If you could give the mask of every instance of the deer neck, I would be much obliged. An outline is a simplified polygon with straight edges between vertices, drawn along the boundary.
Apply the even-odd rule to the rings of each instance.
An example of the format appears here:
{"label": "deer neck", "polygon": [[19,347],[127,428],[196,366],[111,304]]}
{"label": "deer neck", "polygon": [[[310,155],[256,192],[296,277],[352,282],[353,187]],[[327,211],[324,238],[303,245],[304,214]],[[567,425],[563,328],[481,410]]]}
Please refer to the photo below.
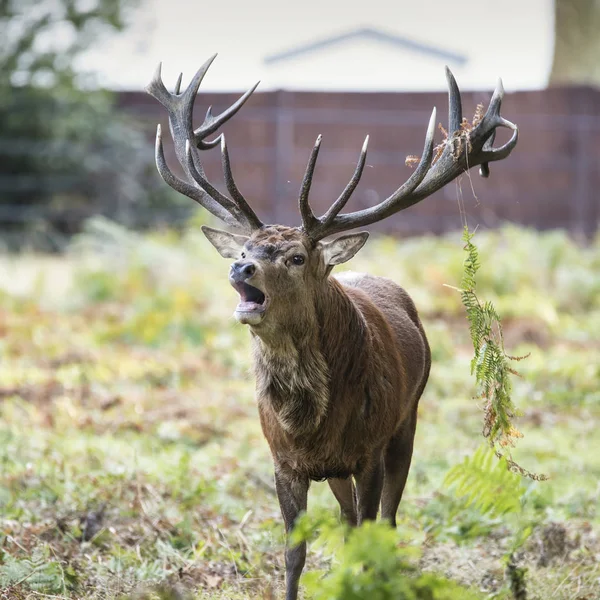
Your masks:
{"label": "deer neck", "polygon": [[275,331],[257,333],[253,331],[253,355],[259,405],[266,401],[275,412],[280,425],[290,434],[300,435],[316,431],[329,411],[331,400],[331,388],[337,378],[346,374],[349,367],[335,355],[341,353],[337,345],[351,334],[351,338],[363,334],[363,318],[336,280],[328,278],[314,298],[314,304],[295,315],[293,321]]}

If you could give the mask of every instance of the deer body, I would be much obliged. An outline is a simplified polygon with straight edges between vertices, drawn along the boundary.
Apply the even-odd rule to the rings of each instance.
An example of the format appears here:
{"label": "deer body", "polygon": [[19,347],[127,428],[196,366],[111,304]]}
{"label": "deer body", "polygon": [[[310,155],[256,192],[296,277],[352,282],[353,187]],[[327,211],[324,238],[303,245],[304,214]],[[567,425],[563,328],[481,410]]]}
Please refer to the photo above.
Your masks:
{"label": "deer body", "polygon": [[[223,256],[237,258],[230,269],[230,280],[242,297],[235,314],[238,321],[250,325],[260,422],[274,459],[276,488],[288,533],[306,504],[310,480],[327,480],[339,503],[343,516],[352,526],[376,518],[380,504],[382,516],[395,526],[396,513],[405,485],[412,456],[418,402],[428,378],[431,361],[428,343],[414,304],[406,292],[389,279],[354,273],[331,277],[332,266],[350,259],[366,242],[366,233],[345,235],[329,243],[314,244],[302,231],[282,226],[266,226],[247,238],[204,227],[204,232]],[[298,582],[305,560],[306,543],[286,550],[287,599],[297,598]]]}
{"label": "deer body", "polygon": [[[192,116],[197,90],[214,57],[201,67],[182,93],[180,75],[172,95],[163,84],[159,67],[147,90],[167,109],[177,157],[187,180],[177,178],[165,162],[160,125],[156,137],[156,165],[162,177],[173,189],[193,199],[240,234],[203,227],[204,234],[224,258],[234,259],[228,278],[241,297],[234,316],[251,330],[260,421],[274,460],[276,490],[288,534],[300,512],[306,509],[310,480],[327,480],[345,518],[352,526],[377,516],[380,505],[382,517],[395,526],[396,513],[406,481],[412,456],[418,403],[427,382],[431,363],[429,346],[415,307],[407,293],[389,279],[350,273],[331,277],[332,268],[351,259],[367,241],[367,232],[346,234],[325,242],[328,236],[380,221],[421,201],[476,164],[485,178],[489,175],[489,163],[506,158],[517,144],[518,128],[499,114],[504,91],[500,80],[485,114],[469,121],[463,118],[459,88],[450,71],[446,69],[449,91],[448,138],[434,148],[436,112],[434,107],[427,130],[423,153],[411,176],[395,192],[374,206],[347,213],[342,212],[359,181],[367,160],[367,136],[350,182],[324,215],[316,217],[309,203],[309,193],[321,142],[319,135],[310,156],[298,199],[302,227],[263,224],[234,182],[224,135],[207,139],[238,111],[255,90],[255,85],[230,107],[214,117],[210,108],[200,128],[193,127]],[[286,600],[296,600],[306,553],[306,543],[286,548]],[[211,149],[220,142],[227,197],[207,181],[198,151]],[[497,149],[492,145],[498,126],[513,130],[510,140]]]}
{"label": "deer body", "polygon": [[306,320],[300,319],[283,346],[260,338],[260,333],[252,332],[259,413],[264,434],[269,444],[278,471],[290,477],[304,477],[314,480],[349,477],[380,455],[396,432],[416,413],[417,404],[429,373],[430,363],[429,347],[414,305],[404,290],[390,280],[363,275],[349,279],[343,275],[338,278],[327,278],[322,292],[315,297],[314,311]]}

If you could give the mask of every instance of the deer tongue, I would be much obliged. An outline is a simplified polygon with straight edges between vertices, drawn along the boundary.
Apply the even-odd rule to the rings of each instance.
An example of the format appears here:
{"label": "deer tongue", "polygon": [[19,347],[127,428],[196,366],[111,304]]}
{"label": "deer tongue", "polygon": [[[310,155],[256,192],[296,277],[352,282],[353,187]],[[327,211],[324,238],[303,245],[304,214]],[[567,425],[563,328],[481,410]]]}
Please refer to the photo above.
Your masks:
{"label": "deer tongue", "polygon": [[264,308],[265,299],[265,294],[257,288],[244,282],[237,282],[233,284],[235,289],[237,290],[240,296],[240,301],[236,309],[237,311],[246,312],[256,311]]}

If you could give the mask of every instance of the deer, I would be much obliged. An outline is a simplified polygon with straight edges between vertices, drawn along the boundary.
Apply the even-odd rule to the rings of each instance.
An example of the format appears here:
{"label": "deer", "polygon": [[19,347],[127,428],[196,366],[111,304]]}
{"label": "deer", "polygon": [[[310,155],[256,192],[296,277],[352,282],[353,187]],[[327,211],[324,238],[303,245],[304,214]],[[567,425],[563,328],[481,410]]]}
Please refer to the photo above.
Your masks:
{"label": "deer", "polygon": [[[332,275],[333,268],[350,260],[367,243],[368,231],[348,232],[376,223],[423,200],[474,166],[480,166],[480,175],[489,177],[489,163],[506,158],[517,144],[518,128],[499,114],[504,91],[499,79],[486,112],[473,126],[465,127],[459,88],[451,71],[446,67],[449,103],[447,140],[434,148],[436,108],[432,112],[426,132],[423,153],[409,178],[390,196],[373,206],[351,212],[342,212],[360,180],[367,158],[367,135],[350,182],[322,216],[315,216],[308,199],[321,142],[320,135],[311,151],[298,198],[301,227],[263,223],[236,186],[224,133],[208,139],[243,106],[259,84],[254,86],[216,117],[209,108],[202,124],[194,130],[192,112],[199,87],[216,54],[202,66],[182,93],[180,75],[171,94],[162,81],[160,64],[146,90],[166,108],[176,156],[187,179],[174,175],[165,159],[160,124],[156,134],[155,157],[157,168],[164,181],[176,191],[192,199],[233,231],[201,226],[205,236],[223,258],[230,259],[229,281],[240,297],[233,317],[249,328],[256,385],[256,399],[261,427],[273,457],[275,486],[287,536],[285,559],[286,600],[296,600],[306,557],[306,542],[291,544],[288,538],[300,513],[306,510],[310,482],[326,480],[340,507],[342,518],[352,527],[377,518],[378,512],[393,528],[411,464],[419,403],[431,369],[431,351],[417,310],[408,292],[390,279],[350,271]],[[226,196],[208,181],[199,154],[220,144]],[[493,147],[497,127],[512,129],[510,140],[499,147]]]}

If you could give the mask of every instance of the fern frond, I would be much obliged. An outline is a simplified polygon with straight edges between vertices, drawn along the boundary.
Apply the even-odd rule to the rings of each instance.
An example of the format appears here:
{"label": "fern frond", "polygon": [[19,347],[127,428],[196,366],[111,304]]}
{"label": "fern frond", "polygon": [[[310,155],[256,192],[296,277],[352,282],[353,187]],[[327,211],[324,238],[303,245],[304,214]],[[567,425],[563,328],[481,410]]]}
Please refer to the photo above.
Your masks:
{"label": "fern frond", "polygon": [[521,498],[524,492],[520,477],[509,469],[505,457],[495,462],[495,452],[491,449],[482,445],[474,454],[465,458],[462,463],[456,465],[448,472],[443,485],[454,488],[456,495],[464,497],[467,505],[472,505],[483,514],[494,518],[510,513],[515,513],[521,510]]}
{"label": "fern frond", "polygon": [[484,417],[483,436],[488,438],[495,453],[510,470],[536,480],[542,480],[548,477],[527,471],[513,461],[510,455],[505,449],[514,446],[515,439],[522,436],[511,422],[517,413],[511,397],[511,384],[510,375],[518,375],[517,371],[510,366],[510,361],[521,360],[527,357],[514,357],[507,354],[504,348],[503,332],[500,317],[493,303],[488,301],[482,303],[476,293],[476,275],[481,266],[478,250],[472,241],[474,235],[465,224],[463,233],[464,249],[466,253],[460,290],[461,300],[465,308],[475,355],[471,362],[471,374],[475,376],[477,388],[477,398],[484,400]]}
{"label": "fern frond", "polygon": [[66,587],[63,568],[56,560],[52,560],[44,549],[37,549],[31,557],[25,558],[17,558],[5,552],[0,552],[0,589],[8,589],[22,586],[33,591],[48,594],[65,593]]}

